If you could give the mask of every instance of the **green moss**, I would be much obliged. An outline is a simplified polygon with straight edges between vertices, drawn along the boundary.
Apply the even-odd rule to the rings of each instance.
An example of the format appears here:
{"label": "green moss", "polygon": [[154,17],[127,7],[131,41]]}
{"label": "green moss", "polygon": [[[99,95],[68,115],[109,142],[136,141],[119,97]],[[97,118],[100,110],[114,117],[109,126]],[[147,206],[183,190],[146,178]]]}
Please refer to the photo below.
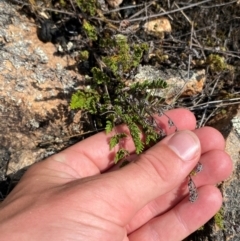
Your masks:
{"label": "green moss", "polygon": [[95,0],[76,0],[76,2],[78,6],[82,11],[91,15],[92,16],[94,16],[96,14],[97,10],[97,1]]}
{"label": "green moss", "polygon": [[106,49],[107,50],[113,48],[115,48],[116,44],[115,41],[109,33],[105,33],[104,36],[105,37],[102,37],[99,41],[99,45],[102,49]]}
{"label": "green moss", "polygon": [[133,54],[132,58],[133,62],[132,61],[133,67],[137,67],[139,64],[142,58],[143,54],[144,51],[148,50],[148,44],[144,43],[140,44],[135,44],[133,47]]}
{"label": "green moss", "polygon": [[89,52],[86,50],[82,51],[81,52],[80,50],[79,55],[80,60],[85,61],[87,61],[89,57]]}
{"label": "green moss", "polygon": [[64,6],[65,8],[66,4],[65,0],[60,0],[60,4],[63,8]]}
{"label": "green moss", "polygon": [[102,58],[104,63],[110,68],[115,75],[117,75],[118,70],[120,66],[121,65],[124,72],[128,70],[129,67],[127,63],[129,60],[129,56],[130,48],[127,42],[127,37],[125,37],[125,36],[120,34],[115,36],[115,40],[113,39],[107,39],[108,42],[113,46],[114,54],[109,56],[104,57]]}
{"label": "green moss", "polygon": [[227,114],[227,110],[226,109],[222,109],[221,112],[223,115]]}
{"label": "green moss", "polygon": [[214,221],[218,228],[220,228],[222,230],[224,229],[223,218],[223,210],[222,208],[215,214],[214,219]]}
{"label": "green moss", "polygon": [[97,32],[96,28],[92,25],[86,20],[84,20],[83,23],[83,28],[86,34],[90,40],[96,41],[98,39]]}
{"label": "green moss", "polygon": [[102,40],[101,42],[101,46],[104,47],[108,44],[113,50],[113,54],[102,58],[103,62],[110,68],[115,75],[116,77],[119,73],[119,71],[125,73],[129,71],[134,67],[136,67],[139,65],[143,55],[144,51],[148,49],[148,45],[146,43],[140,44],[134,44],[131,46],[128,42],[128,40],[126,36],[119,34],[114,37],[114,39],[107,38],[106,40]]}
{"label": "green moss", "polygon": [[[223,221],[223,209],[221,208],[215,215],[213,218],[215,225],[221,230],[225,229],[224,228]],[[200,231],[204,230],[204,225],[199,228],[198,227],[198,231]]]}
{"label": "green moss", "polygon": [[215,38],[214,40],[211,36],[207,36],[205,40],[204,41],[204,45],[210,47],[215,47]]}
{"label": "green moss", "polygon": [[104,83],[105,84],[109,83],[110,82],[110,78],[103,72],[98,68],[94,67],[91,71],[93,75],[93,79],[95,83],[100,84]]}
{"label": "green moss", "polygon": [[228,66],[226,62],[225,63],[225,58],[216,54],[210,54],[207,58],[206,62],[209,66],[212,71],[222,71],[228,68]]}

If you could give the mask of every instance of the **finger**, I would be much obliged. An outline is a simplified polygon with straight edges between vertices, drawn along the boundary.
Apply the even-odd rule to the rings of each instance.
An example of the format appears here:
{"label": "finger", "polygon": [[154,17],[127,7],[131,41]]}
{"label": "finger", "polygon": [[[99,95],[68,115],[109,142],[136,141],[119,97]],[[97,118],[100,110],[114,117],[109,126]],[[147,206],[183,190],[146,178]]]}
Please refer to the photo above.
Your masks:
{"label": "finger", "polygon": [[[59,162],[63,162],[77,172],[79,176],[84,177],[97,174],[109,168],[113,163],[114,158],[118,149],[116,148],[112,150],[109,149],[109,139],[112,134],[108,135],[107,136],[105,132],[101,132],[70,147],[60,153],[53,156],[51,158]],[[166,112],[167,114],[175,124],[179,130],[187,129],[191,130],[195,128],[196,122],[194,115],[189,111],[185,109],[177,109]],[[168,128],[168,119],[165,115],[161,117],[156,117],[161,126],[163,127],[167,134],[173,133],[175,130],[175,128]],[[135,148],[134,144],[131,138],[125,138],[123,144],[122,142],[122,147],[130,151],[130,154],[134,152]],[[122,132],[129,133],[128,128],[124,125],[116,127],[116,133],[120,133]]]}
{"label": "finger", "polygon": [[217,130],[211,127],[202,127],[202,128],[194,130],[194,132],[198,137],[201,143],[202,154],[203,153],[207,152],[210,150],[218,149],[219,150],[224,150],[225,146],[225,142],[224,138],[221,133]]}
{"label": "finger", "polygon": [[[229,177],[232,172],[233,166],[231,159],[228,154],[220,150],[213,150],[202,155],[200,161],[203,165],[203,170],[196,175],[192,177],[197,188],[205,185],[214,185],[224,180]],[[127,228],[128,233],[130,233],[137,229],[150,220],[155,217],[164,213],[169,210],[182,200],[184,197],[188,196],[189,191],[187,185],[187,179],[178,186],[170,192],[157,198],[148,204],[138,212],[128,225]]]}
{"label": "finger", "polygon": [[231,174],[233,170],[233,165],[232,161],[230,157],[226,152],[219,150],[213,150],[208,152],[203,155],[202,156],[200,160],[203,165],[203,170],[199,173],[194,176],[194,181],[198,187],[208,184],[216,184],[228,178]]}
{"label": "finger", "polygon": [[212,186],[204,186],[199,189],[199,199],[194,203],[190,203],[187,197],[179,203],[179,204],[169,211],[162,215],[153,219],[136,231],[129,235],[129,240],[134,241],[157,240],[179,241],[183,239],[189,235],[200,227],[205,223],[220,209],[222,202],[222,197],[220,191],[216,187]]}

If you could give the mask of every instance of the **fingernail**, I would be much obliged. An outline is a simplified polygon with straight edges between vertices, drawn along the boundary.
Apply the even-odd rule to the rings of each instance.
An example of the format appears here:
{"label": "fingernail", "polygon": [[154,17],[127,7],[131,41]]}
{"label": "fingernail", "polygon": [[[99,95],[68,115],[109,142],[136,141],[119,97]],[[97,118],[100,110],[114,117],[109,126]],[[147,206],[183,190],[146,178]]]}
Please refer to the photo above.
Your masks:
{"label": "fingernail", "polygon": [[183,160],[185,161],[189,161],[193,159],[198,152],[200,148],[200,142],[196,135],[193,132],[189,131],[180,131],[182,132],[178,132],[171,137],[168,142],[169,147]]}

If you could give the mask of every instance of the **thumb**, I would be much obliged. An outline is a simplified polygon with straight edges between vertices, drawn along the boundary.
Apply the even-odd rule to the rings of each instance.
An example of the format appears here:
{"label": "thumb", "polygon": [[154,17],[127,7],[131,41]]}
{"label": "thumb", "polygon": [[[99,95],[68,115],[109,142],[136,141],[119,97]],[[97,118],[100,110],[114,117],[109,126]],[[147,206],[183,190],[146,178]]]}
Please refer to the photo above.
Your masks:
{"label": "thumb", "polygon": [[[117,171],[113,172],[110,176],[112,186],[116,190],[109,190],[108,195],[110,200],[114,201],[114,206],[117,208],[112,212],[118,212],[120,213],[115,213],[117,217],[121,217],[122,223],[119,225],[126,225],[136,213],[139,210],[149,202],[162,195],[170,191],[186,178],[199,160],[201,153],[200,142],[197,136],[192,131],[180,131],[166,138],[139,156],[137,160]],[[114,197],[111,196],[114,192]]]}

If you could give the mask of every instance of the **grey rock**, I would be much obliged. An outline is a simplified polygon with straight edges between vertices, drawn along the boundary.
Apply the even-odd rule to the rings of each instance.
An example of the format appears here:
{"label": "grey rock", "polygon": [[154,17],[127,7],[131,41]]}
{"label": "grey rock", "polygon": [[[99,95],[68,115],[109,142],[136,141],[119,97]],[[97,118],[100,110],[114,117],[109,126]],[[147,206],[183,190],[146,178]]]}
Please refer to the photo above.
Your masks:
{"label": "grey rock", "polygon": [[[66,69],[68,64],[72,64],[72,60],[68,58],[53,56],[56,51],[56,47],[50,43],[44,44],[37,38],[36,31],[36,25],[22,14],[20,15],[10,3],[2,0],[0,3],[0,115],[1,119],[0,124],[0,142],[3,147],[0,146],[0,181],[4,180],[6,174],[15,179],[19,179],[22,173],[20,170],[24,170],[29,166],[58,151],[66,146],[70,137],[79,133],[81,128],[80,118],[76,119],[68,114],[70,110],[69,105],[71,94],[82,81],[82,76],[74,72]],[[47,141],[47,147],[43,147]]]}

